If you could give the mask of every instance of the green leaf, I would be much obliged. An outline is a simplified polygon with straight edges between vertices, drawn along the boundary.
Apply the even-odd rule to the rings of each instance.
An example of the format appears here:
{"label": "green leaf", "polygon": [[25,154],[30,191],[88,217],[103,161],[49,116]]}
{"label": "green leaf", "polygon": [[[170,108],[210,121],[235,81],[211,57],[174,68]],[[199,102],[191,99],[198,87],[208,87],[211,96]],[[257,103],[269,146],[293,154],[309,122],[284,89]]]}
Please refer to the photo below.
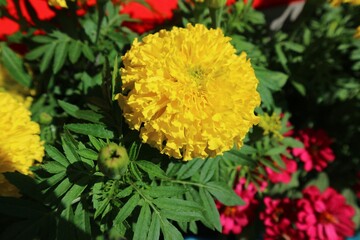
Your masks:
{"label": "green leaf", "polygon": [[184,186],[150,186],[149,189],[145,190],[146,194],[150,196],[155,198],[162,197],[169,197],[176,196],[184,194],[187,190]]}
{"label": "green leaf", "polygon": [[136,240],[143,240],[147,237],[149,230],[151,218],[151,211],[149,205],[150,204],[145,203],[142,207],[140,211],[140,213],[137,222],[135,226],[133,239]]}
{"label": "green leaf", "polygon": [[202,188],[200,188],[199,193],[200,193],[200,197],[204,208],[204,214],[206,219],[217,231],[221,232],[222,226],[220,221],[220,217],[219,212],[214,201],[209,192]]}
{"label": "green leaf", "polygon": [[63,41],[58,44],[57,45],[55,51],[53,66],[53,71],[55,74],[61,69],[65,62],[68,51],[68,41]]}
{"label": "green leaf", "polygon": [[265,152],[265,155],[269,156],[281,154],[285,152],[286,152],[286,148],[288,147],[285,146],[280,146],[272,148]]}
{"label": "green leaf", "polygon": [[49,44],[45,45],[43,45],[34,49],[26,54],[25,57],[26,59],[31,60],[36,60],[40,58],[40,57],[46,53],[49,47]]}
{"label": "green leaf", "polygon": [[304,147],[303,143],[295,139],[290,137],[285,137],[287,138],[284,138],[282,142],[285,146],[293,148],[302,148]]}
{"label": "green leaf", "polygon": [[244,201],[234,192],[234,190],[229,187],[226,183],[220,182],[209,182],[205,184],[209,192],[221,202],[226,205],[229,206],[243,205]]}
{"label": "green leaf", "polygon": [[160,237],[160,218],[158,214],[159,213],[153,212],[152,214],[151,221],[147,237],[147,240],[152,240],[159,239]]}
{"label": "green leaf", "polygon": [[49,45],[47,50],[44,55],[40,63],[40,72],[43,73],[48,67],[54,55],[54,54],[56,47],[56,43],[54,42],[51,43],[46,45]]}
{"label": "green leaf", "polygon": [[71,206],[69,206],[69,207],[63,210],[61,214],[61,219],[60,217],[57,229],[57,235],[56,239],[59,240],[65,240],[72,239],[76,239],[75,231],[73,223],[74,221],[74,213]]}
{"label": "green leaf", "polygon": [[103,116],[91,110],[80,110],[77,106],[66,102],[61,100],[58,100],[58,102],[61,108],[63,108],[64,111],[70,115],[78,119],[86,120],[91,122],[98,123],[99,123],[101,118],[103,118]]}
{"label": "green leaf", "polygon": [[215,172],[218,168],[219,162],[219,158],[215,158],[213,159],[206,159],[204,164],[201,170],[200,177],[200,182],[205,183],[209,181],[213,176]]}
{"label": "green leaf", "polygon": [[310,181],[306,184],[306,187],[311,186],[315,186],[322,192],[327,188],[329,187],[329,179],[327,174],[323,172],[320,172],[316,178]]}
{"label": "green leaf", "polygon": [[78,238],[76,239],[81,239],[86,240],[91,239],[91,229],[90,218],[89,214],[86,209],[83,208],[83,204],[78,204],[75,211],[73,224],[76,228]]}
{"label": "green leaf", "polygon": [[182,235],[178,229],[166,219],[164,218],[162,218],[161,221],[161,228],[164,236],[164,240],[182,240],[184,239]]}
{"label": "green leaf", "polygon": [[12,78],[22,85],[26,87],[30,87],[31,83],[31,78],[25,71],[23,67],[23,63],[20,57],[19,57],[8,47],[4,44],[0,44],[1,48],[0,47],[3,63],[9,74]]}
{"label": "green leaf", "polygon": [[77,149],[74,144],[71,136],[66,130],[65,133],[61,138],[62,142],[62,146],[65,154],[67,158],[70,163],[80,162],[81,161],[80,157],[77,153],[76,151]]}
{"label": "green leaf", "polygon": [[48,155],[54,160],[63,166],[66,167],[69,165],[69,162],[63,154],[56,148],[50,145],[46,144],[45,146],[45,150]]}
{"label": "green leaf", "polygon": [[91,143],[95,148],[98,152],[103,146],[106,146],[99,141],[99,140],[94,137],[90,135],[91,136],[88,136]]}
{"label": "green leaf", "polygon": [[138,204],[140,198],[139,194],[134,194],[121,208],[114,220],[114,225],[118,225],[122,223],[126,218],[130,216],[130,215]]}
{"label": "green leaf", "polygon": [[128,187],[120,191],[116,196],[116,197],[121,198],[127,197],[128,196],[132,193],[133,189],[131,186],[128,186]]}
{"label": "green leaf", "polygon": [[51,202],[51,201],[55,200],[55,201],[63,196],[73,185],[68,178],[65,178],[50,194],[46,199],[45,201],[47,202]]}
{"label": "green leaf", "polygon": [[198,210],[199,211],[195,211],[191,209],[186,210],[188,211],[182,211],[184,210],[174,213],[174,211],[172,210],[161,210],[160,212],[162,216],[168,219],[180,222],[187,222],[201,220],[204,218],[202,212]]}
{"label": "green leaf", "polygon": [[265,87],[274,91],[279,91],[285,85],[288,78],[289,77],[285,74],[281,72],[271,71],[267,69],[258,67],[255,67],[254,69],[257,77],[259,80],[261,85],[262,83]]}
{"label": "green leaf", "polygon": [[114,135],[112,131],[108,130],[107,130],[105,125],[95,124],[79,124],[73,123],[75,124],[69,124],[65,125],[65,128],[69,129],[70,131],[75,132],[81,134],[94,136],[94,137],[110,139],[114,138]]}
{"label": "green leaf", "polygon": [[48,188],[52,186],[54,186],[61,181],[66,177],[66,172],[60,172],[52,176],[45,179],[40,185],[41,187],[45,187]]}
{"label": "green leaf", "polygon": [[81,42],[79,40],[75,40],[71,42],[69,46],[69,59],[71,63],[75,64],[78,60],[81,54]]}
{"label": "green leaf", "polygon": [[157,165],[151,162],[145,160],[141,160],[139,161],[135,161],[136,165],[140,167],[143,170],[149,174],[149,175],[161,178],[168,178],[163,170]]}
{"label": "green leaf", "polygon": [[40,43],[49,43],[53,41],[54,41],[54,39],[50,37],[43,35],[38,35],[36,36],[35,36],[31,39],[35,42]]}
{"label": "green leaf", "polygon": [[84,191],[87,186],[86,184],[87,180],[87,177],[83,178],[79,180],[81,181],[77,182],[82,184],[75,184],[68,190],[64,196],[61,201],[64,206],[66,207],[70,206],[75,199],[79,197],[82,192]]}
{"label": "green leaf", "polygon": [[190,177],[197,173],[201,166],[204,164],[205,160],[203,159],[194,159],[184,164],[183,165],[177,173],[178,179],[185,179]]}
{"label": "green leaf", "polygon": [[87,59],[92,62],[95,60],[95,57],[92,50],[91,49],[87,44],[82,44],[82,52]]}
{"label": "green leaf", "polygon": [[306,94],[306,89],[304,85],[300,83],[293,80],[292,79],[291,83],[298,92],[303,96],[307,95]]}
{"label": "green leaf", "polygon": [[77,151],[78,153],[81,157],[89,159],[95,161],[98,159],[98,153],[90,149],[80,149]]}
{"label": "green leaf", "polygon": [[55,174],[57,173],[66,171],[66,167],[65,167],[62,165],[54,161],[48,161],[44,163],[41,166],[43,169],[49,173]]}
{"label": "green leaf", "polygon": [[185,211],[183,212],[194,211],[202,211],[202,206],[198,203],[190,200],[186,200],[173,198],[167,198],[161,197],[163,198],[157,198],[153,200],[154,204],[161,209],[166,210],[173,210],[174,212],[178,212]]}

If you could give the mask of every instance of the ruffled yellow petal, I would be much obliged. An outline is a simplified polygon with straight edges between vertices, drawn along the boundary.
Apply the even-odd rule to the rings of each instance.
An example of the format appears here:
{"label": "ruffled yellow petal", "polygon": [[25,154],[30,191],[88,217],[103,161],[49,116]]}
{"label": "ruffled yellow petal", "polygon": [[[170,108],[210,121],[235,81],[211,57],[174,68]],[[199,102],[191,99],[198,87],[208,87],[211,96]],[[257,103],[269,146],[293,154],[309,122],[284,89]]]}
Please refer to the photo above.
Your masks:
{"label": "ruffled yellow petal", "polygon": [[10,185],[1,173],[17,171],[24,174],[30,174],[29,167],[33,165],[36,162],[41,162],[44,154],[44,148],[39,136],[40,128],[38,124],[30,120],[31,113],[22,102],[17,101],[10,93],[4,92],[0,92],[0,171],[0,196],[9,196],[7,195],[17,196],[18,194],[16,190],[13,186],[8,186]]}
{"label": "ruffled yellow petal", "polygon": [[250,63],[244,52],[238,56],[228,37],[225,37],[220,29],[209,29],[200,24],[193,26],[189,24],[186,28],[179,28],[175,27],[170,31],[161,30],[160,32],[146,36],[142,42],[134,41],[131,48],[122,59],[125,67],[121,69],[122,79],[122,94],[118,94],[118,102],[130,127],[140,131],[140,135],[143,141],[157,148],[162,152],[172,157],[187,160],[199,157],[203,158],[216,156],[232,148],[235,144],[240,147],[244,138],[251,127],[259,121],[258,117],[254,115],[254,108],[260,104],[260,96],[256,90],[258,83]]}

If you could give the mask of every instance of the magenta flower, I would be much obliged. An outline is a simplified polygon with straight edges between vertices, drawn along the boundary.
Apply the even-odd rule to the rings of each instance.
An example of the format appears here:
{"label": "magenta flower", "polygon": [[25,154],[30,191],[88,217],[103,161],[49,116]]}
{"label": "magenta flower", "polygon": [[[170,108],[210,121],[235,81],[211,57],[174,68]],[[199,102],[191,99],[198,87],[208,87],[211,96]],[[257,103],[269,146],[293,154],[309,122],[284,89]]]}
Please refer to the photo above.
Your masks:
{"label": "magenta flower", "polygon": [[265,226],[265,231],[264,240],[272,240],[283,239],[287,240],[294,239],[303,239],[304,234],[294,228],[292,224],[296,219],[296,207],[295,203],[288,198],[278,199],[272,199],[269,197],[265,197],[264,200],[265,210],[260,213],[260,218],[263,222]]}
{"label": "magenta flower", "polygon": [[218,202],[217,201],[217,206],[219,210],[220,214],[220,220],[223,227],[222,230],[223,234],[228,234],[232,233],[237,234],[241,233],[244,227],[249,223],[249,219],[251,220],[254,216],[254,209],[259,204],[255,197],[257,190],[254,184],[250,183],[246,186],[246,178],[241,178],[235,188],[235,192],[244,200],[245,204],[240,206],[225,206]]}
{"label": "magenta flower", "polygon": [[354,208],[347,204],[344,197],[331,188],[327,188],[322,194],[316,186],[310,186],[303,190],[303,198],[299,200],[297,204],[298,210],[298,218],[296,224],[297,228],[307,236],[306,239],[315,240],[340,240],[348,237],[353,236],[355,225],[351,218],[355,215]]}
{"label": "magenta flower", "polygon": [[297,139],[304,143],[304,148],[293,148],[293,155],[299,157],[300,160],[304,162],[305,165],[304,168],[306,171],[310,171],[314,169],[320,172],[326,167],[328,163],[333,161],[335,159],[335,155],[330,147],[332,141],[329,137],[324,130],[320,129],[319,130],[309,129],[299,130]]}
{"label": "magenta flower", "polygon": [[282,168],[281,167],[279,172],[275,172],[275,171],[268,167],[265,168],[266,171],[269,179],[272,183],[289,183],[291,180],[292,174],[297,171],[297,162],[284,156],[282,156],[282,160],[284,161],[285,165],[285,169]]}

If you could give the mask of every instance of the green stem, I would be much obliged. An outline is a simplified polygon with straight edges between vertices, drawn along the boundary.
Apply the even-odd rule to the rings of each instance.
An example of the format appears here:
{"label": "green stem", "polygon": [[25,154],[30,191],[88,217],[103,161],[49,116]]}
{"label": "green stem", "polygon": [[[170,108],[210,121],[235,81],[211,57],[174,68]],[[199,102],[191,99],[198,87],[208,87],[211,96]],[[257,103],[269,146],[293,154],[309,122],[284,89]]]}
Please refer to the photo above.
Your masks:
{"label": "green stem", "polygon": [[223,7],[219,7],[221,8],[209,8],[210,15],[212,23],[212,26],[214,29],[222,27],[221,26],[222,17]]}

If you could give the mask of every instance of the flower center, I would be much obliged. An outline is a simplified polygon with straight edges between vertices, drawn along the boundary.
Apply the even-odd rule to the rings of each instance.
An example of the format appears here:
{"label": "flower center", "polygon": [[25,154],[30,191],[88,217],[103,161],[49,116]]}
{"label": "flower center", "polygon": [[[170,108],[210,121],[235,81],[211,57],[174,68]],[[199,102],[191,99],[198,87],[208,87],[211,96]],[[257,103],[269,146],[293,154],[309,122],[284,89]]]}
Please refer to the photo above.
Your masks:
{"label": "flower center", "polygon": [[226,207],[224,213],[225,215],[230,217],[234,217],[236,213],[236,207]]}
{"label": "flower center", "polygon": [[326,212],[322,212],[320,215],[320,222],[325,223],[337,223],[337,221],[336,217],[335,217],[331,214],[325,211]]}
{"label": "flower center", "polygon": [[204,72],[200,67],[193,67],[191,68],[190,68],[188,72],[191,77],[191,79],[193,79],[197,85],[198,86],[202,86],[204,82],[205,73]]}

